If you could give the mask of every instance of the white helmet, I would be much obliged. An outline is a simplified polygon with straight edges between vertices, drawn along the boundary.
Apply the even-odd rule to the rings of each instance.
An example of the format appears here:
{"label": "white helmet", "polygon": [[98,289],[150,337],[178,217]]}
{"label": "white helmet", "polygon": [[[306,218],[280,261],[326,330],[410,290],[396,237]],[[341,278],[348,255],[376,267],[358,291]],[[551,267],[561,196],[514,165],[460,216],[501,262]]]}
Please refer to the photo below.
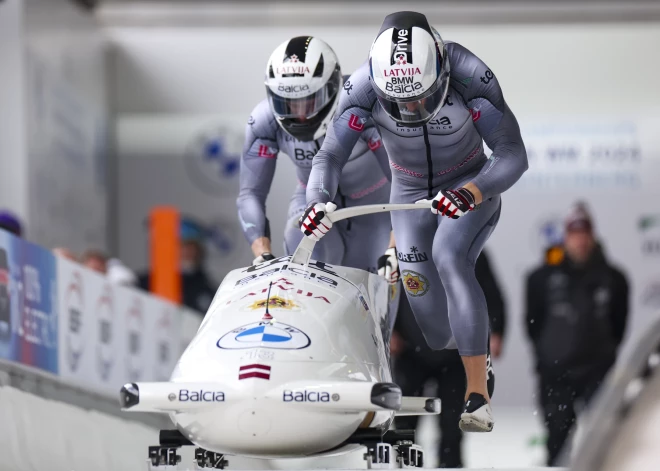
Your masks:
{"label": "white helmet", "polygon": [[372,45],[369,56],[372,85],[377,95],[378,100],[385,111],[395,122],[408,126],[421,126],[433,119],[445,102],[449,84],[449,63],[445,44],[436,30],[431,27],[423,14],[405,11],[391,14],[386,17],[378,35]]}
{"label": "white helmet", "polygon": [[327,43],[311,36],[299,36],[284,42],[277,47],[269,59],[266,70],[266,88],[270,107],[282,129],[295,138],[304,141],[315,140],[325,135],[328,126],[336,109],[342,84],[342,76],[337,56]]}

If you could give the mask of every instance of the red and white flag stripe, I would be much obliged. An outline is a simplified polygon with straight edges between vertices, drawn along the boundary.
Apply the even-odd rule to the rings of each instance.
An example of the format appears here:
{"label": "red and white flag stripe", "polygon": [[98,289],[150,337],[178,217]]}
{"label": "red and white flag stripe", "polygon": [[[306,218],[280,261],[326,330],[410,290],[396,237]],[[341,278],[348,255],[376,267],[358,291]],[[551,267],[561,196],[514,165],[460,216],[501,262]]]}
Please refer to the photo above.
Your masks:
{"label": "red and white flag stripe", "polygon": [[259,378],[269,380],[271,367],[267,365],[257,364],[252,364],[248,365],[244,365],[239,368],[239,380],[251,378]]}

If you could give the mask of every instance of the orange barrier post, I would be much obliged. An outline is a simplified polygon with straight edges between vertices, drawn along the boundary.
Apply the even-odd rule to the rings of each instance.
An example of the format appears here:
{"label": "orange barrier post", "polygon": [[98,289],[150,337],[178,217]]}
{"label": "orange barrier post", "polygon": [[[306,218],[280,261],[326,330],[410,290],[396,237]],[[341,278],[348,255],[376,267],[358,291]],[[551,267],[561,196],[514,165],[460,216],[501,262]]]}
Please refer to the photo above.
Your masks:
{"label": "orange barrier post", "polygon": [[179,224],[179,211],[173,207],[162,206],[153,208],[150,215],[150,291],[154,294],[178,304],[182,301],[181,278],[179,269],[180,257]]}

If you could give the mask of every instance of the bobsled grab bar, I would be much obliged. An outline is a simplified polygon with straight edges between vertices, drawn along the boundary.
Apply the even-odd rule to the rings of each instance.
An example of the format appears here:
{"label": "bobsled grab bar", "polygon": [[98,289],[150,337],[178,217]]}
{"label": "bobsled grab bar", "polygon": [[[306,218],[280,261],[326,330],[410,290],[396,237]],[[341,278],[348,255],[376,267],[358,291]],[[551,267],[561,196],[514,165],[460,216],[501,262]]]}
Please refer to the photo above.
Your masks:
{"label": "bobsled grab bar", "polygon": [[[384,204],[366,205],[339,209],[327,215],[332,223],[348,218],[377,213],[397,210],[430,209],[432,200],[421,200],[415,203],[401,204]],[[290,263],[295,263],[306,266],[308,264],[316,244],[316,241],[304,236],[295,251]]]}

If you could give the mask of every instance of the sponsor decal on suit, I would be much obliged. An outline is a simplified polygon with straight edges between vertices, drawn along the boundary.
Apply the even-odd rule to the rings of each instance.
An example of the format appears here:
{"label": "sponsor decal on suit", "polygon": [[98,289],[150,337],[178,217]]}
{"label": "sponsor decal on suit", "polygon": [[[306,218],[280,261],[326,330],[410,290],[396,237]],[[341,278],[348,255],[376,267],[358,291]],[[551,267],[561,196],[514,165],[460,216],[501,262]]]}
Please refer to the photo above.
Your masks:
{"label": "sponsor decal on suit", "polygon": [[423,296],[429,291],[430,287],[428,279],[420,273],[409,270],[404,270],[401,272],[404,288],[410,296],[417,297]]}

